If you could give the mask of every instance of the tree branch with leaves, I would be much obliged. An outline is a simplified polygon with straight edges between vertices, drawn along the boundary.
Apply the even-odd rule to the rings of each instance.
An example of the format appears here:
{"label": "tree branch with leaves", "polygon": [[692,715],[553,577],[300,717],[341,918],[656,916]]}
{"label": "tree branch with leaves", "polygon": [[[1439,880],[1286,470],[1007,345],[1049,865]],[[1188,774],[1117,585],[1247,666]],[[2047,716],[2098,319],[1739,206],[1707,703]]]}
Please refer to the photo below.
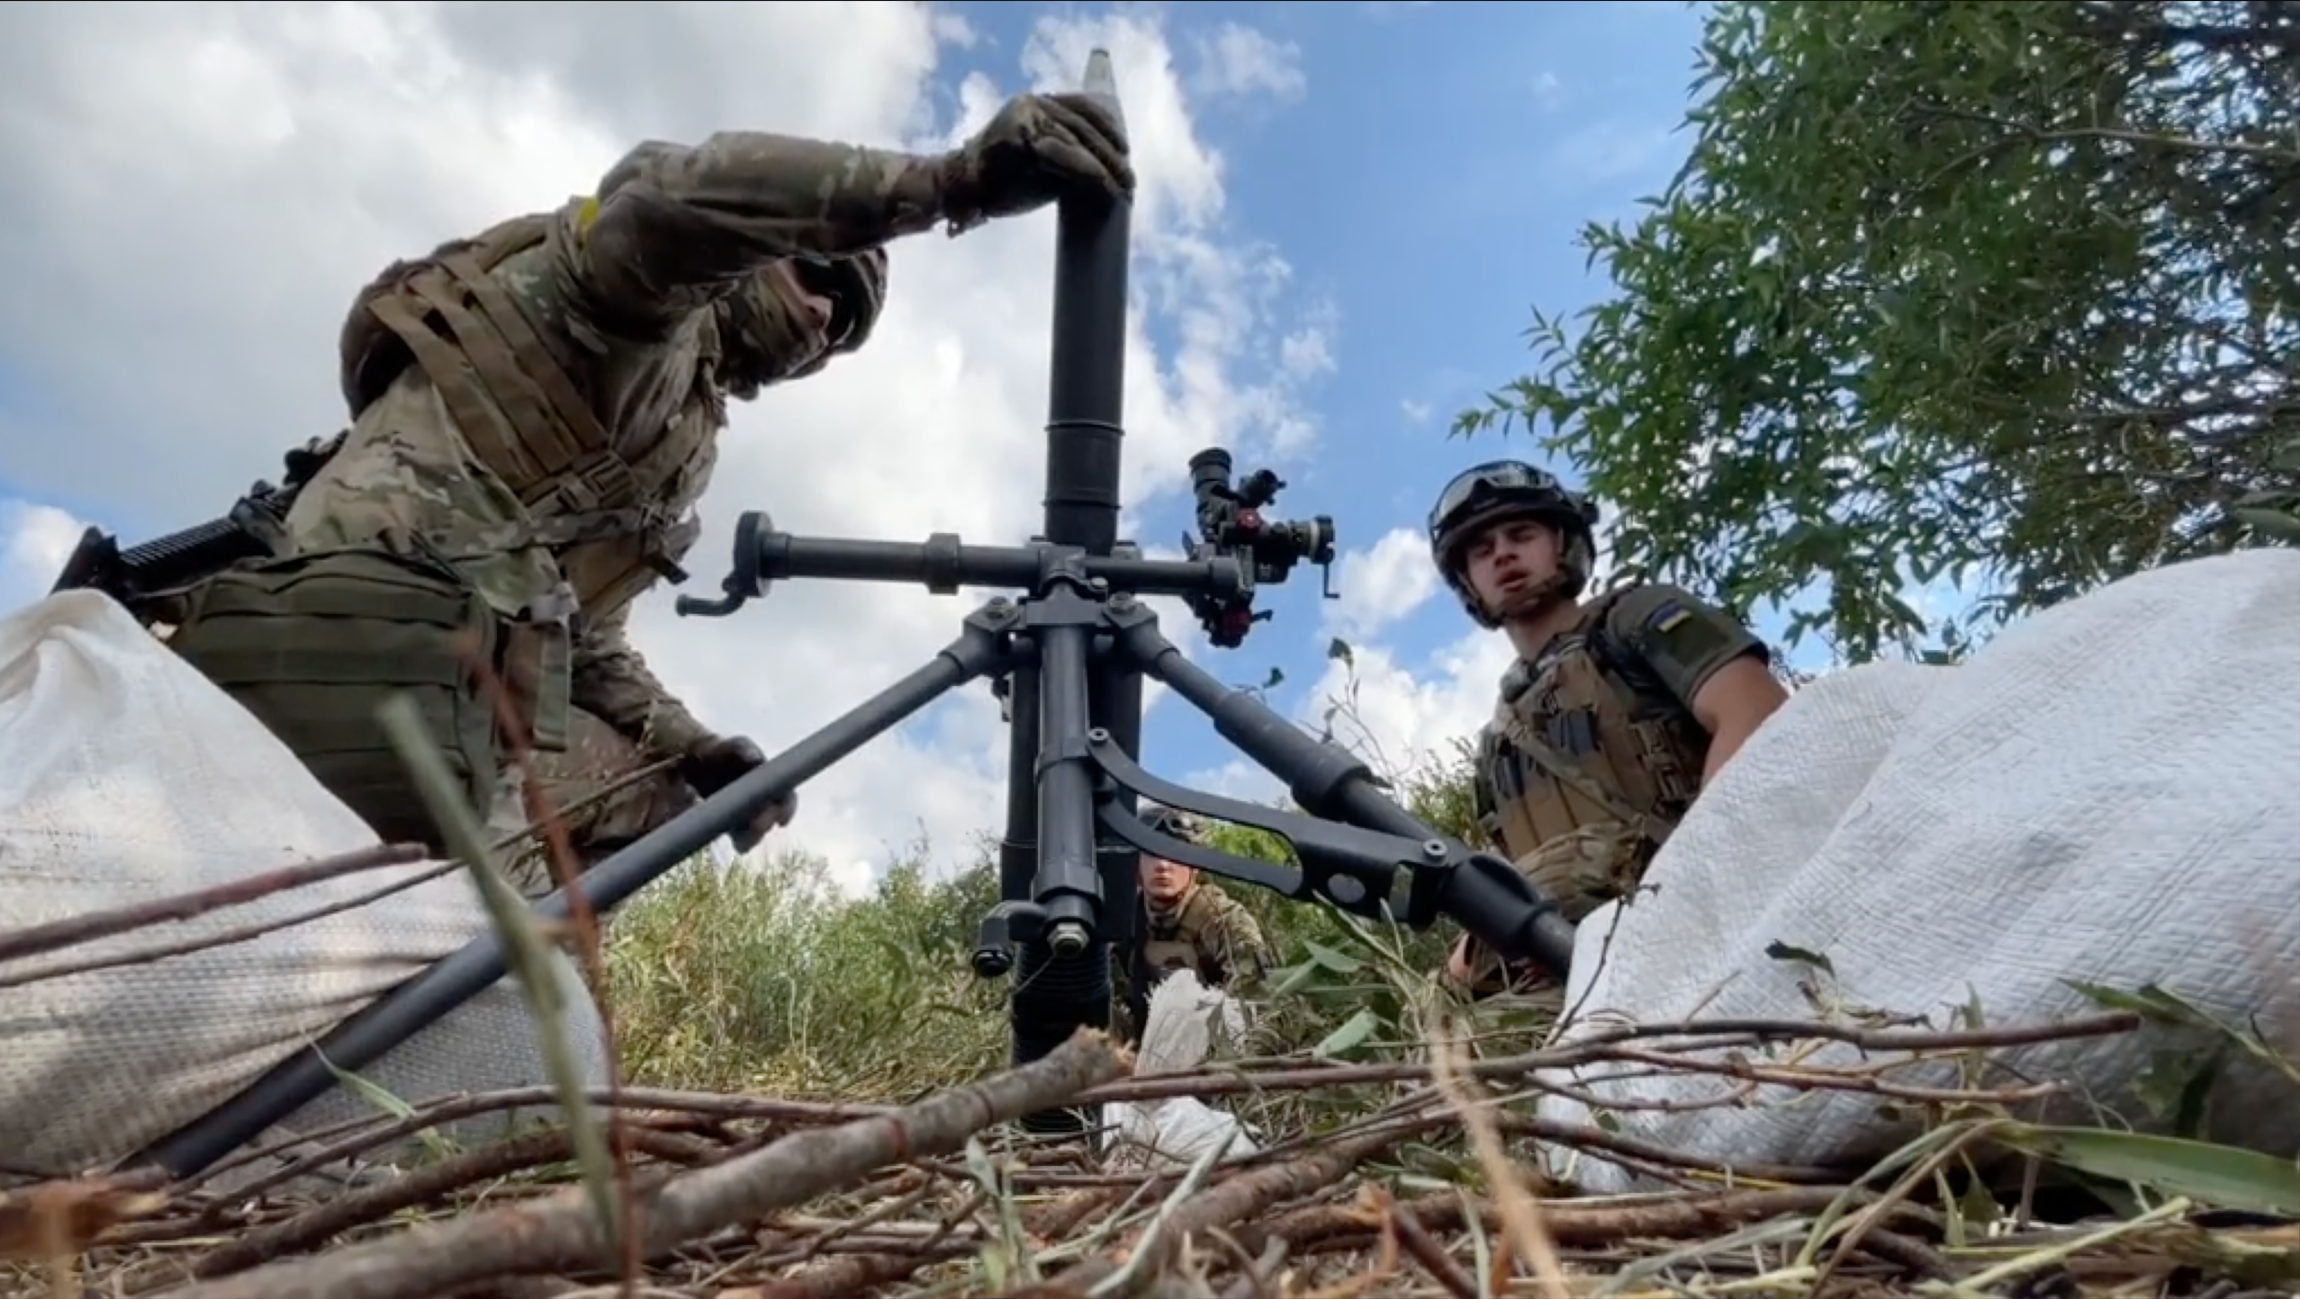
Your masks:
{"label": "tree branch with leaves", "polygon": [[[2300,541],[2300,389],[2300,4],[2016,3],[1720,3],[1703,33],[1687,163],[1633,224],[1589,224],[1581,239],[1613,279],[1612,294],[1573,316],[1535,310],[1536,367],[1454,421],[1454,436],[1523,424],[1623,511],[1612,562],[1627,574],[1690,585],[1747,616],[1764,604],[1787,611],[1789,643],[1819,634],[1848,662],[1889,652],[1953,658],[1997,625],[2139,570],[2250,545]],[[1960,591],[1962,607],[1920,610],[1911,589]]]}

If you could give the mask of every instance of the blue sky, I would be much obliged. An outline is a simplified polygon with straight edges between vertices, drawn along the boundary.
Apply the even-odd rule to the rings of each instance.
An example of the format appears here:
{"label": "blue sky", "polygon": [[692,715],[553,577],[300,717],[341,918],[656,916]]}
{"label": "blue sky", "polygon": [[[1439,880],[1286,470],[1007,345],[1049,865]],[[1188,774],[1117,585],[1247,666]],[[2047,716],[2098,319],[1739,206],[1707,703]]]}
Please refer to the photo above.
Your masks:
{"label": "blue sky", "polygon": [[[1450,417],[1526,369],[1530,308],[1574,310],[1605,292],[1602,270],[1590,271],[1574,235],[1585,221],[1629,216],[1638,197],[1656,192],[1682,163],[1687,141],[1679,130],[1700,27],[1700,11],[1677,3],[1320,5],[1211,3],[1174,9],[1177,45],[1236,21],[1298,48],[1305,94],[1238,113],[1202,113],[1201,128],[1226,155],[1231,221],[1281,249],[1303,291],[1329,296],[1339,312],[1337,367],[1309,396],[1323,432],[1315,455],[1273,466],[1289,484],[1277,503],[1283,516],[1334,515],[1344,549],[1370,546],[1393,527],[1419,527],[1431,497],[1456,468],[1499,455],[1533,455],[1524,437],[1446,438]],[[1326,666],[1317,571],[1305,568],[1258,603],[1277,612],[1237,650],[1213,652],[1215,669],[1232,684],[1259,683],[1274,666],[1286,676],[1272,703],[1291,712],[1303,706]],[[1153,711],[1145,735],[1145,755],[1163,772],[1198,770],[1229,760],[1228,745],[1180,702]],[[1443,596],[1429,600],[1382,637],[1403,658],[1418,661],[1461,637],[1470,624]],[[1038,15],[1033,6],[969,6],[968,18],[998,39],[980,58],[993,71]],[[1179,506],[1157,513],[1149,539],[1171,542],[1189,523]]]}
{"label": "blue sky", "polygon": [[[971,71],[1015,89],[1027,39],[1048,20],[1116,13],[1160,15],[1198,138],[1222,153],[1223,252],[1251,243],[1273,246],[1290,267],[1289,307],[1322,306],[1333,367],[1293,394],[1318,424],[1315,446],[1269,465],[1289,481],[1278,514],[1334,516],[1345,555],[1421,523],[1431,497],[1457,468],[1501,454],[1532,454],[1525,438],[1447,439],[1450,417],[1526,369],[1530,309],[1572,312],[1606,292],[1574,238],[1585,221],[1626,217],[1676,171],[1688,143],[1679,131],[1699,33],[1697,9],[1655,3],[1429,4],[955,5],[980,40],[942,50],[935,77],[946,99]],[[262,284],[238,306],[289,359],[257,368],[285,375],[268,395],[218,387],[256,382],[242,356],[229,379],[166,316],[150,323],[184,387],[121,395],[116,334],[151,310],[135,293],[134,247],[64,260],[75,219],[52,218],[45,264],[67,266],[50,293],[105,292],[124,305],[88,308],[78,355],[45,347],[57,318],[23,313],[0,345],[0,550],[20,527],[10,502],[28,498],[117,530],[127,542],[209,518],[253,478],[277,476],[277,454],[205,454],[169,418],[171,403],[209,404],[199,437],[219,438],[246,401],[272,401],[257,444],[329,431],[338,286],[370,273],[345,247],[403,253],[418,233],[498,214],[494,204],[560,195],[585,183],[634,129],[689,139],[725,124],[789,129],[732,102],[725,82],[753,76],[744,58],[697,76],[692,104],[665,93],[600,140],[563,134],[541,150],[474,143],[475,170],[456,173],[451,146],[475,128],[442,106],[438,126],[332,122],[310,105],[355,92],[336,82],[286,90],[315,98],[283,108],[251,99],[252,120],[185,120],[181,145],[262,154],[295,195],[250,208],[196,172],[157,176],[149,203],[202,205],[213,234],[239,240],[261,273],[260,238],[313,240],[294,264],[321,286]],[[1205,651],[1200,661],[1236,685],[1285,675],[1271,702],[1291,716],[1315,713],[1335,606],[1318,599],[1319,573],[1307,568],[1259,601],[1277,614],[1236,651]],[[701,684],[721,716],[760,718],[760,740],[776,750],[825,718],[827,693],[862,692],[887,666],[873,662],[806,697],[743,688],[738,628],[693,623],[681,679]],[[1446,675],[1445,657],[1474,629],[1441,591],[1379,630],[1379,645],[1421,688]],[[1163,776],[1211,772],[1236,757],[1206,722],[1176,699],[1150,713],[1145,758]],[[401,198],[382,206],[358,186],[385,184],[401,144],[391,129],[417,130],[456,201],[440,211]],[[1216,93],[1217,52],[1243,28],[1283,51],[1293,84]],[[186,87],[154,86],[152,103],[112,118],[56,89],[52,101],[114,133],[171,128]],[[295,48],[295,33],[179,11],[171,21],[210,23],[281,68],[328,65]],[[174,443],[168,469],[52,449],[23,428],[85,430],[103,446]],[[1186,501],[1167,495],[1150,510],[1137,540],[1169,548],[1190,525]],[[302,159],[262,128],[262,112],[301,113],[314,132]],[[371,219],[390,207],[390,230],[296,231],[292,212],[327,209],[343,223]],[[657,56],[689,61],[711,52],[712,34],[667,24]],[[708,20],[751,40],[806,24],[796,12],[750,21],[722,12]],[[34,597],[47,574],[0,561],[0,606]],[[178,304],[239,287],[219,272],[193,266],[173,293]],[[786,508],[730,486],[705,502],[716,526],[749,507]],[[924,749],[960,741],[947,709],[905,728]],[[968,343],[1011,372],[1010,394],[1042,382],[978,332]],[[366,94],[396,94],[361,54],[338,71]],[[45,392],[23,379],[38,355],[79,367]],[[768,55],[806,65],[831,61],[817,44],[784,42]],[[498,192],[486,174],[516,158],[533,176]],[[796,393],[761,403],[770,422],[815,399]],[[1036,501],[1042,483],[1033,475],[995,488]],[[951,815],[948,799],[941,825],[979,819],[979,794]],[[334,174],[334,155],[361,152],[367,170]],[[584,40],[613,42],[612,23],[642,21],[619,11]],[[1157,319],[1162,353],[1182,354],[1170,320]],[[698,586],[716,584],[718,553],[698,559]],[[991,275],[988,245],[965,243],[962,255]],[[1345,565],[1334,579],[1352,597],[1367,588]],[[929,606],[955,629],[961,601]],[[825,23],[893,22],[879,11]],[[871,534],[916,540],[902,523]],[[1241,473],[1264,464],[1238,446]],[[1021,541],[968,531],[968,541]],[[147,156],[172,146],[130,142]]]}

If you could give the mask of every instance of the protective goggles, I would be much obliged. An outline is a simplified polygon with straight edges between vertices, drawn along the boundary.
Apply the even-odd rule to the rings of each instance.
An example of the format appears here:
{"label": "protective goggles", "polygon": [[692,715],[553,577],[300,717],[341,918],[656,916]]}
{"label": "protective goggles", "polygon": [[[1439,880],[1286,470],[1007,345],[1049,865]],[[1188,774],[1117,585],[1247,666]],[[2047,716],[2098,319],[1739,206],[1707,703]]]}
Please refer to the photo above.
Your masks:
{"label": "protective goggles", "polygon": [[1468,468],[1451,480],[1443,490],[1429,517],[1429,529],[1434,533],[1467,508],[1490,498],[1534,493],[1565,496],[1565,488],[1553,474],[1519,461],[1493,461]]}
{"label": "protective goggles", "polygon": [[1161,833],[1190,842],[1197,842],[1199,827],[1195,818],[1176,809],[1160,807],[1144,816],[1145,824],[1150,828]]}

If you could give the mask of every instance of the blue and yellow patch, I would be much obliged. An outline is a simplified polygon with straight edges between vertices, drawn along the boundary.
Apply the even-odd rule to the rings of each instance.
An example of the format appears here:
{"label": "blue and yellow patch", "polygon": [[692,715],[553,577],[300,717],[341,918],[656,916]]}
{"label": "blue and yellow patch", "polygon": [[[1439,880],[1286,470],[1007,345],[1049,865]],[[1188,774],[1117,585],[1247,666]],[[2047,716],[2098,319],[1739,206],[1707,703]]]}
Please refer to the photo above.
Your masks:
{"label": "blue and yellow patch", "polygon": [[1637,625],[1631,639],[1650,664],[1666,678],[1675,673],[1696,672],[1712,657],[1731,648],[1732,638],[1729,628],[1699,603],[1675,594],[1658,599]]}

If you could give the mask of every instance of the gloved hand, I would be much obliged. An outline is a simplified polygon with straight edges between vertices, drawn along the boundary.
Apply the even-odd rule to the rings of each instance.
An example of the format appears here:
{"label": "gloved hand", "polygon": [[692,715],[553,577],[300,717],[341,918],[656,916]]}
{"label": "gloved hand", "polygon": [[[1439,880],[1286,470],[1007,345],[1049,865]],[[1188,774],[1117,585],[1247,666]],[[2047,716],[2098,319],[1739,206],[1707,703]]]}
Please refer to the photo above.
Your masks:
{"label": "gloved hand", "polygon": [[[708,798],[767,761],[764,754],[752,740],[743,736],[708,736],[688,748],[682,756],[680,773],[700,797]],[[787,825],[795,814],[798,795],[794,789],[782,799],[763,810],[744,825],[729,834],[731,844],[738,853],[751,851],[772,831]]]}
{"label": "gloved hand", "polygon": [[1473,949],[1474,939],[1465,933],[1456,940],[1444,970],[1444,978],[1473,1000],[1479,1000],[1501,993],[1516,985],[1536,983],[1546,978],[1541,966],[1529,959],[1495,962],[1489,954]]}
{"label": "gloved hand", "polygon": [[949,156],[943,176],[945,216],[954,234],[991,219],[1026,213],[1075,191],[1099,191],[1115,197],[1131,197],[1136,183],[1125,142],[1105,108],[1091,97],[1073,93],[1016,95],[964,146]]}

